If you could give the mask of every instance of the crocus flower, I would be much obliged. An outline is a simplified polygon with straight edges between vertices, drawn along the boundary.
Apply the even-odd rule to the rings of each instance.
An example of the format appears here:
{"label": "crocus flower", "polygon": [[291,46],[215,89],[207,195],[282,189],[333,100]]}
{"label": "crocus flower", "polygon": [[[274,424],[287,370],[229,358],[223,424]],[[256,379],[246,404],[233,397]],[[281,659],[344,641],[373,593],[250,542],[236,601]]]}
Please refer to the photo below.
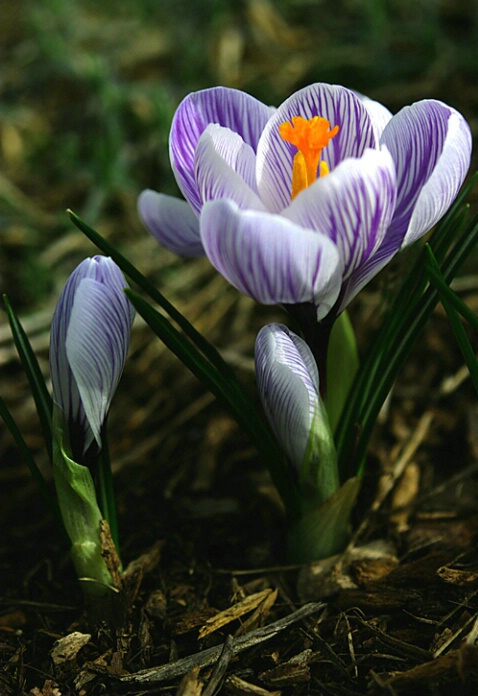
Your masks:
{"label": "crocus flower", "polygon": [[80,458],[95,440],[101,448],[101,430],[113,396],[122,373],[129,344],[130,332],[134,317],[134,311],[124,292],[126,282],[120,270],[110,257],[96,256],[84,260],[69,277],[58,301],[52,321],[50,346],[50,363],[54,404],[62,413],[73,454]]}
{"label": "crocus flower", "polygon": [[316,506],[331,497],[339,487],[339,481],[335,450],[326,412],[319,393],[319,376],[315,360],[309,347],[302,339],[283,325],[275,323],[262,327],[257,336],[255,350],[256,376],[259,394],[266,415],[274,432],[295,472],[304,496],[311,496]]}
{"label": "crocus flower", "polygon": [[183,255],[207,255],[214,266],[238,289],[265,304],[314,303],[320,320],[335,306],[335,312],[341,311],[358,291],[402,248],[419,239],[442,217],[455,198],[469,167],[471,151],[471,131],[460,113],[440,101],[427,99],[403,108],[394,116],[382,105],[341,86],[318,83],[299,90],[275,110],[241,91],[219,87],[192,93],[183,100],[174,116],[170,137],[170,156],[174,174],[186,201],[145,190],[139,200],[139,213],[147,228],[168,248]]}

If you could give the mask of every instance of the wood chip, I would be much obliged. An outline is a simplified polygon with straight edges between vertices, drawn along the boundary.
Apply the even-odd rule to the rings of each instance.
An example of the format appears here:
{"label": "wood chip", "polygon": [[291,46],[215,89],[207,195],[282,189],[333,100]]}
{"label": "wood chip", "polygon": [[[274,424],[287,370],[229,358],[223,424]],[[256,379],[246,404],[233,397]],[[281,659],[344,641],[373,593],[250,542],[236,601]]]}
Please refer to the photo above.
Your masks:
{"label": "wood chip", "polygon": [[302,652],[294,656],[286,662],[275,667],[260,674],[259,677],[266,685],[272,686],[283,687],[303,683],[310,681],[310,673],[309,664],[315,655],[311,649],[307,649]]}
{"label": "wood chip", "polygon": [[[248,613],[255,609],[274,593],[270,588],[266,590],[256,593],[247,597],[243,600],[223,611],[208,619],[199,632],[199,639],[202,639],[226,625]],[[274,596],[277,597],[277,592]]]}
{"label": "wood chip", "polygon": [[232,675],[226,679],[225,686],[228,692],[234,696],[281,696],[282,691],[270,691],[258,686],[245,681],[235,675]]}
{"label": "wood chip", "polygon": [[[215,663],[218,659],[222,651],[222,646],[216,646],[178,660],[176,662],[140,671],[133,674],[121,676],[119,680],[123,683],[142,685],[153,685],[168,681],[186,673],[195,666],[205,667]],[[326,607],[326,603],[308,603],[291,614],[271,624],[233,640],[231,649],[234,656],[249,648],[254,647],[274,637],[292,625],[320,611]]]}
{"label": "wood chip", "polygon": [[91,635],[78,632],[74,632],[56,641],[52,649],[50,655],[56,667],[67,662],[75,660],[79,651],[91,640]]}
{"label": "wood chip", "polygon": [[176,692],[176,696],[199,696],[202,694],[203,684],[199,677],[200,668],[197,666],[191,669],[182,679]]}

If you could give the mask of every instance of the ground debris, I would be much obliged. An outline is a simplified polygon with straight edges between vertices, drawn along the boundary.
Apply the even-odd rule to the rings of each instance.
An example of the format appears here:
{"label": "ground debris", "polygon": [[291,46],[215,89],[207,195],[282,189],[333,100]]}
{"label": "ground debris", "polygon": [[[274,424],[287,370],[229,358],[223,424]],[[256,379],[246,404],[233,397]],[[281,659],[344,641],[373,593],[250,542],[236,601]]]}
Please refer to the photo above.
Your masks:
{"label": "ground debris", "polygon": [[230,675],[225,682],[226,691],[233,696],[281,696],[282,691],[270,691],[254,684],[252,684],[242,679],[236,675]]}
{"label": "ground debris", "polygon": [[343,553],[303,567],[299,572],[298,587],[298,593],[303,602],[329,597],[343,590],[355,589],[361,584],[365,584],[373,578],[377,580],[387,575],[399,564],[393,545],[383,540],[378,540],[362,546],[351,547]]}
{"label": "ground debris", "polygon": [[417,689],[423,688],[427,685],[440,682],[444,687],[447,682],[454,682],[458,678],[463,686],[468,679],[478,677],[478,647],[465,645],[459,649],[451,651],[434,660],[420,664],[408,670],[392,674],[387,678],[382,680],[380,686],[388,693],[405,694],[418,693]]}
{"label": "ground debris", "polygon": [[61,638],[56,641],[50,654],[53,662],[57,667],[67,662],[75,661],[79,651],[91,640],[91,634],[86,634],[76,631]]}
{"label": "ground debris", "polygon": [[310,681],[311,676],[309,667],[310,663],[315,657],[314,653],[311,649],[307,649],[296,655],[295,655],[285,662],[273,668],[261,673],[259,677],[266,685],[274,687],[281,687]]}
{"label": "ground debris", "polygon": [[[195,666],[205,667],[217,662],[222,652],[222,646],[215,646],[172,663],[152,668],[120,677],[120,681],[124,683],[143,685],[151,685],[158,684],[184,674]],[[309,603],[287,616],[273,623],[232,640],[231,651],[234,656],[249,648],[254,647],[274,637],[292,625],[320,611],[326,606],[322,603]]]}
{"label": "ground debris", "polygon": [[246,614],[256,609],[265,604],[271,608],[277,597],[277,590],[267,589],[249,596],[225,610],[208,619],[199,632],[199,639],[206,637],[220,628],[240,618]]}
{"label": "ground debris", "polygon": [[29,696],[62,696],[62,693],[59,687],[51,679],[46,679],[42,688],[35,687],[30,690]]}
{"label": "ground debris", "polygon": [[200,696],[202,692],[204,684],[199,677],[200,667],[193,667],[182,679],[176,692],[176,696]]}

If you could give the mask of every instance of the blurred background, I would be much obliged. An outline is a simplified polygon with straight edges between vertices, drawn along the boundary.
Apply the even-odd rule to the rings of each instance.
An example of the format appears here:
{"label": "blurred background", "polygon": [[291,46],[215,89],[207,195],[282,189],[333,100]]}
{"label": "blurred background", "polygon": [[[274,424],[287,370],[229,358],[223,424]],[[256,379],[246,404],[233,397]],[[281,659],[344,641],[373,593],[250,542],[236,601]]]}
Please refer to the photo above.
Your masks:
{"label": "blurred background", "polygon": [[[174,110],[188,92],[220,84],[242,89],[275,106],[299,88],[317,80],[345,85],[382,102],[394,112],[414,101],[429,97],[441,99],[463,112],[476,136],[478,129],[478,3],[462,0],[179,0],[94,1],[84,0],[0,0],[0,286],[21,316],[47,376],[48,328],[55,303],[67,276],[82,259],[97,251],[70,223],[64,211],[71,208],[115,244],[219,347],[252,384],[253,337],[261,324],[280,315],[277,309],[259,308],[227,285],[203,260],[183,261],[158,246],[143,228],[136,214],[136,196],[146,187],[169,193],[178,192],[169,167],[168,134]],[[170,494],[189,469],[178,454],[200,442],[206,444],[194,458],[196,486],[206,486],[225,436],[236,438],[227,455],[240,460],[249,445],[238,438],[228,417],[137,320],[128,364],[111,416],[111,439],[115,466],[160,463],[175,474],[167,480]],[[0,389],[40,462],[46,464],[41,439],[27,385],[16,359],[4,313],[0,322]],[[0,423],[3,491],[21,481],[27,486],[28,474],[19,464],[9,434]],[[363,294],[357,313],[369,302],[378,306],[370,291]]]}
{"label": "blurred background", "polygon": [[64,216],[68,206],[116,240],[144,243],[145,236],[137,222],[135,200],[145,186],[168,192],[176,192],[169,166],[167,143],[170,122],[177,104],[188,92],[219,84],[242,88],[267,103],[276,105],[298,88],[315,81],[335,82],[355,89],[383,102],[393,111],[427,96],[442,99],[462,111],[476,132],[478,91],[478,3],[453,0],[284,0],[273,2],[266,0],[139,0],[132,2],[73,0],[27,0],[21,3],[1,0],[0,75],[0,173],[2,290],[8,289],[19,309],[29,310],[61,283],[61,262],[77,251],[79,257],[87,247]]}

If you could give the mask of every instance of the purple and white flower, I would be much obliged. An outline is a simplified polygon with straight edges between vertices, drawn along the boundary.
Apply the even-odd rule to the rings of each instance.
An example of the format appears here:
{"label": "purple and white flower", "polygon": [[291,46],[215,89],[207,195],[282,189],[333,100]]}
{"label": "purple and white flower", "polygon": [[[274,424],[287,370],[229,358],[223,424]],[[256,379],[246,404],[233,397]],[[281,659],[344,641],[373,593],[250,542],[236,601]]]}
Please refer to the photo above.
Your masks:
{"label": "purple and white flower", "polygon": [[297,478],[305,496],[312,496],[315,506],[328,499],[339,488],[339,480],[335,448],[325,408],[320,397],[317,365],[309,347],[302,339],[282,324],[274,323],[264,327],[258,332],[255,349],[256,378],[260,399],[268,420],[290,463],[296,472]]}
{"label": "purple and white flower", "polygon": [[[183,100],[174,117],[170,137],[171,165],[185,201],[148,190],[141,194],[138,206],[142,221],[164,246],[182,255],[207,255],[213,264],[235,287],[263,303],[290,304],[312,302],[317,308],[317,319],[323,318],[334,305],[339,312],[372,277],[402,248],[419,239],[442,217],[455,198],[469,168],[471,152],[471,132],[461,113],[437,100],[423,100],[403,109],[394,116],[378,103],[341,86],[316,83],[295,93],[275,110],[241,91],[219,87],[192,93]],[[314,159],[316,125],[326,123],[325,140],[319,144],[319,160]],[[294,140],[293,130],[305,125],[305,138]]]}
{"label": "purple and white flower", "polygon": [[134,309],[124,293],[127,284],[120,270],[110,257],[96,256],[84,260],[69,277],[57,303],[52,322],[50,341],[50,363],[54,405],[61,410],[72,449],[77,456],[83,455],[94,441],[101,447],[101,430],[124,367],[129,344],[131,327],[134,319]]}

